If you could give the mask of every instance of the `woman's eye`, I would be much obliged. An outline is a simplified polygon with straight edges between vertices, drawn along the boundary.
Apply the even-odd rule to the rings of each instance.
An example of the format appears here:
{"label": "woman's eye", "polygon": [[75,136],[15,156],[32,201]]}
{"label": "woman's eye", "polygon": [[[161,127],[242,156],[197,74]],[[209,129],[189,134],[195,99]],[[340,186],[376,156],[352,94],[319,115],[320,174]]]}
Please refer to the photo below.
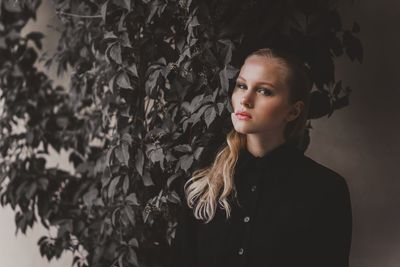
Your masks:
{"label": "woman's eye", "polygon": [[259,90],[263,93],[261,94],[268,95],[272,95],[272,91],[268,89],[264,88],[262,88]]}
{"label": "woman's eye", "polygon": [[244,89],[245,85],[240,83],[236,83],[236,87],[241,88],[239,89]]}
{"label": "woman's eye", "polygon": [[[266,96],[272,95],[272,91],[270,89],[264,88],[260,88],[259,91],[261,91],[263,95],[268,95]],[[246,85],[241,83],[236,83],[236,87],[240,89],[246,89]]]}

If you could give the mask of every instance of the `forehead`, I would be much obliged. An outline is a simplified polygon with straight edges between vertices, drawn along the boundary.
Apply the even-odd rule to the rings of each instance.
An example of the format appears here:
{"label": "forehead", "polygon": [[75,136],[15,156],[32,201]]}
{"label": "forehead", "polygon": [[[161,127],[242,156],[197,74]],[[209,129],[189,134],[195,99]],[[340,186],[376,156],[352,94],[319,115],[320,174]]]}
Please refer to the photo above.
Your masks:
{"label": "forehead", "polygon": [[277,59],[260,56],[254,56],[254,55],[247,58],[242,66],[240,71],[239,76],[245,78],[246,82],[253,83],[266,82],[271,84],[277,87],[283,87],[287,72],[286,68],[283,63],[278,61]]}

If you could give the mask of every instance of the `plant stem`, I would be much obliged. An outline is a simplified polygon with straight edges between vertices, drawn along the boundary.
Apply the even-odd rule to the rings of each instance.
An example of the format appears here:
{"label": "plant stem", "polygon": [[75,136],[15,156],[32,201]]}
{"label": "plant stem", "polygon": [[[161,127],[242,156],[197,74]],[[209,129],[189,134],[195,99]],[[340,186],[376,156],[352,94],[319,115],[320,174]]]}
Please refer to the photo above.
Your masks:
{"label": "plant stem", "polygon": [[61,11],[57,11],[56,13],[60,15],[68,16],[72,17],[83,18],[102,18],[102,16],[100,15],[82,15],[70,13],[65,12]]}

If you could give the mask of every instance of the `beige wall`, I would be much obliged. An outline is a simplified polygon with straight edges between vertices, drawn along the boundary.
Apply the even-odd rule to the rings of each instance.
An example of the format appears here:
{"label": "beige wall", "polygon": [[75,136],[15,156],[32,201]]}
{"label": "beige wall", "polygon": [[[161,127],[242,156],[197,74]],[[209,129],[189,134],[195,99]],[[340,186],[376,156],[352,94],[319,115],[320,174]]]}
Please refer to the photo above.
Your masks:
{"label": "beige wall", "polygon": [[345,10],[345,21],[350,22],[349,18],[354,18],[361,26],[360,37],[364,47],[364,64],[350,64],[348,60],[339,60],[337,70],[338,78],[342,78],[345,85],[350,85],[353,90],[349,107],[335,112],[331,118],[324,118],[313,123],[312,143],[307,154],[336,170],[344,176],[349,184],[352,202],[354,226],[351,259],[351,267],[395,267],[400,266],[400,150],[400,69],[398,63],[400,59],[400,35],[398,29],[400,22],[400,1],[394,0],[377,1],[371,0],[355,1],[354,6]]}
{"label": "beige wall", "polygon": [[[32,229],[28,229],[26,235],[23,235],[20,230],[17,235],[15,235],[16,229],[14,218],[15,213],[10,206],[0,207],[0,266],[9,267],[70,267],[72,263],[72,253],[68,252],[64,253],[60,260],[53,259],[52,261],[48,262],[47,258],[42,258],[39,251],[39,246],[36,244],[40,237],[51,234],[54,236],[54,229],[50,229],[50,232],[37,222]],[[63,150],[59,156],[54,150],[51,158],[48,158],[48,166],[53,167],[60,163],[63,169],[72,171],[71,165],[65,163],[67,160],[67,154]]]}

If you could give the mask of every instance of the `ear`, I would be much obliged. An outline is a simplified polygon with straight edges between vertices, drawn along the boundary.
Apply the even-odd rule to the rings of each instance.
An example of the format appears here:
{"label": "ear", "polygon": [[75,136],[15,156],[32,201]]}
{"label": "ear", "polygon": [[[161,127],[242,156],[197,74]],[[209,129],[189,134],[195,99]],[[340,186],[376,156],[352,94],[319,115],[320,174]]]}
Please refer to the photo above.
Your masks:
{"label": "ear", "polygon": [[289,122],[295,120],[301,113],[304,108],[304,104],[303,101],[297,101],[296,103],[292,105],[290,110],[286,118],[286,121]]}

